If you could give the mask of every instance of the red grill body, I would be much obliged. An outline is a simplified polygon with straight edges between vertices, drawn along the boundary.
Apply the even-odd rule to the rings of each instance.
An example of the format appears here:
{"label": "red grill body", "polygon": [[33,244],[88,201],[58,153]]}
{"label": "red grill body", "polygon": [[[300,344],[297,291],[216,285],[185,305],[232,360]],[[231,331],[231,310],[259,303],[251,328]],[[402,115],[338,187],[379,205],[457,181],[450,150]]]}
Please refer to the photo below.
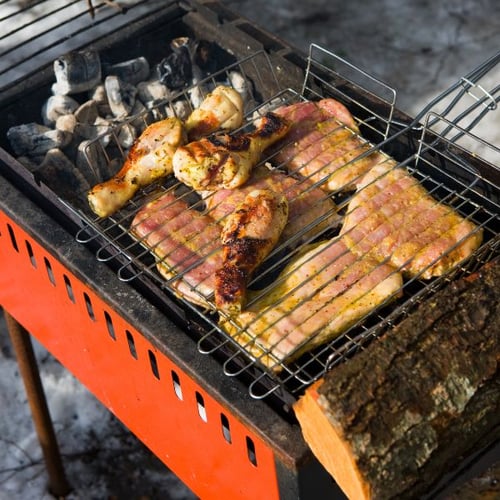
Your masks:
{"label": "red grill body", "polygon": [[[302,498],[302,490],[311,496],[337,490],[334,483],[314,459],[302,439],[298,426],[283,420],[263,402],[252,400],[243,386],[233,379],[221,377],[219,365],[198,353],[195,345],[167,317],[135,291],[118,280],[115,274],[104,265],[96,265],[95,257],[2,178],[2,206],[0,234],[1,251],[0,298],[2,306],[30,332],[142,441],[201,498]],[[21,212],[15,213],[11,208],[17,206]]]}

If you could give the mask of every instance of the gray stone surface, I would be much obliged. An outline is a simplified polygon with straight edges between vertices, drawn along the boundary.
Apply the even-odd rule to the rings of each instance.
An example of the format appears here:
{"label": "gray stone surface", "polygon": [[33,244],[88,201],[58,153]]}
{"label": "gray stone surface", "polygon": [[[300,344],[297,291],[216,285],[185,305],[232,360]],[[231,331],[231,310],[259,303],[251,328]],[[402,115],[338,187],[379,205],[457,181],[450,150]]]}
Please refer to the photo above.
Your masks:
{"label": "gray stone surface", "polygon": [[[349,2],[334,0],[224,0],[225,5],[305,51],[311,43],[316,43],[332,51],[387,83],[398,91],[398,107],[414,116],[426,102],[500,50],[500,3],[496,0],[460,0],[448,1],[436,0],[356,0]],[[496,69],[496,81],[500,83],[500,68]]]}

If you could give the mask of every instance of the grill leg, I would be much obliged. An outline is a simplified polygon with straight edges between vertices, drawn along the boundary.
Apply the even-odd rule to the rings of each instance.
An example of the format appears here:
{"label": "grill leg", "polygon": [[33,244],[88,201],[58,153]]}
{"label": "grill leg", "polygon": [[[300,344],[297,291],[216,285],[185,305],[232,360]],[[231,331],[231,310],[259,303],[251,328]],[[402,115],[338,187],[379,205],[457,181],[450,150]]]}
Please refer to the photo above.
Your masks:
{"label": "grill leg", "polygon": [[4,311],[7,328],[16,355],[19,368],[25,387],[35,427],[43,454],[49,479],[49,491],[58,498],[63,497],[69,493],[71,488],[66,478],[59,449],[46,400],[40,376],[29,333],[9,314]]}

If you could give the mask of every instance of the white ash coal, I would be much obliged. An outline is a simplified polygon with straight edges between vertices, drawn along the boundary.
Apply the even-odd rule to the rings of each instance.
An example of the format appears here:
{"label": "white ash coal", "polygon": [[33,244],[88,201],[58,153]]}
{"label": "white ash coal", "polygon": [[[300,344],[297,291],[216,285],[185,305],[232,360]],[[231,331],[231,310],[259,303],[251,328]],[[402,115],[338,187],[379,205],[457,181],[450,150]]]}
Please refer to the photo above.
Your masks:
{"label": "white ash coal", "polygon": [[[53,62],[55,82],[51,87],[51,94],[43,104],[40,113],[40,122],[23,123],[9,128],[7,135],[11,148],[18,161],[59,196],[74,203],[80,208],[86,209],[81,194],[118,171],[128,150],[149,123],[170,116],[184,119],[197,107],[212,88],[200,82],[224,68],[217,66],[233,57],[214,43],[181,37],[173,40],[170,45],[171,52],[159,63],[151,64],[144,56],[111,64],[101,60],[101,56],[93,50],[68,53]],[[236,70],[220,76],[243,95],[248,94],[244,77]]]}
{"label": "white ash coal", "polygon": [[93,51],[84,51],[80,52],[72,52],[57,59],[54,63],[54,71],[57,81],[53,88],[54,94],[73,94],[85,91],[91,89],[99,83],[101,79],[101,67],[99,54]]}

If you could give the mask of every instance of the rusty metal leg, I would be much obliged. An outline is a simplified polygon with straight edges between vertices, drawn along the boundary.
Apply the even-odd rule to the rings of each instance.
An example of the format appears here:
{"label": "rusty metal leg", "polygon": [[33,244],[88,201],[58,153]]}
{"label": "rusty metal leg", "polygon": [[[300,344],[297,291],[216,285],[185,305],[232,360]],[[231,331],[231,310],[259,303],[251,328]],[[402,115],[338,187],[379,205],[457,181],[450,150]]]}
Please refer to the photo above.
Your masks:
{"label": "rusty metal leg", "polygon": [[55,497],[63,497],[69,493],[71,488],[66,478],[58,445],[52,423],[31,341],[30,334],[8,313],[4,311],[8,331],[17,359],[20,372],[24,382],[34,424],[45,460],[49,481],[49,490]]}

